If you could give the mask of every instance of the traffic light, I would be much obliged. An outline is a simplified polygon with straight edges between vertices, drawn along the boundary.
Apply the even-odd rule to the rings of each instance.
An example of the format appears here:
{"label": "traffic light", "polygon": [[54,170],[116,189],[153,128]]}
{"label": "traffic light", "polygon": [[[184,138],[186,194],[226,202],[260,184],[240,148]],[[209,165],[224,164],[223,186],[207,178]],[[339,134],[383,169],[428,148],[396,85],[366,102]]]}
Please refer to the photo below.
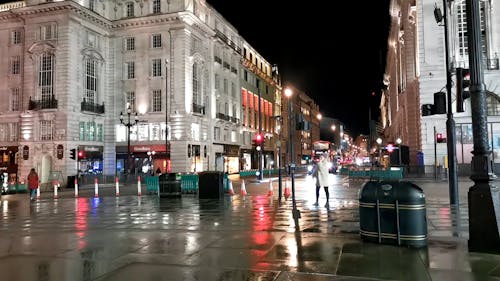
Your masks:
{"label": "traffic light", "polygon": [[83,151],[78,151],[78,159],[86,158],[85,157],[85,152]]}
{"label": "traffic light", "polygon": [[258,151],[261,150],[264,142],[264,138],[262,134],[261,133],[257,133],[254,138],[254,143],[256,147],[256,148]]}
{"label": "traffic light", "polygon": [[444,114],[447,112],[446,109],[446,93],[442,92],[437,92],[435,93],[434,94],[434,103],[432,104],[424,104],[421,106],[421,110],[422,116],[426,116],[438,114]]}
{"label": "traffic light", "polygon": [[441,133],[437,133],[436,136],[436,142],[439,143],[446,143],[446,138],[443,138],[443,135]]}
{"label": "traffic light", "polygon": [[456,111],[459,112],[464,112],[464,100],[470,97],[469,85],[470,87],[470,74],[469,69],[460,68],[456,68]]}
{"label": "traffic light", "polygon": [[76,158],[76,149],[71,149],[70,152],[70,159],[71,159],[75,160]]}

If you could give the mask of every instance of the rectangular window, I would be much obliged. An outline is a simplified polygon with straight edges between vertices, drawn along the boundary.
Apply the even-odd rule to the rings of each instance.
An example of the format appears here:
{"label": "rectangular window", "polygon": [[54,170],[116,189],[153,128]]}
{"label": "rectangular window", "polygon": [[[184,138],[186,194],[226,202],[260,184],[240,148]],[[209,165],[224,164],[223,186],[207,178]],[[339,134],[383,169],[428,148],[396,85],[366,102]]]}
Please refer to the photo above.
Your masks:
{"label": "rectangular window", "polygon": [[160,13],[161,11],[161,0],[153,0],[153,13]]}
{"label": "rectangular window", "polygon": [[11,44],[15,45],[16,44],[20,44],[22,42],[21,35],[21,31],[19,30],[13,30],[11,33]]}
{"label": "rectangular window", "polygon": [[161,34],[156,34],[152,35],[152,48],[161,48],[162,46]]}
{"label": "rectangular window", "polygon": [[155,112],[161,112],[161,90],[155,90],[153,91],[152,102],[152,111]]}
{"label": "rectangular window", "polygon": [[87,130],[88,128],[87,135],[87,140],[91,141],[95,141],[96,133],[96,123],[92,121],[91,122],[87,122]]}
{"label": "rectangular window", "polygon": [[20,56],[15,56],[11,58],[11,67],[10,65],[11,70],[11,74],[15,75],[20,74],[21,59]]}
{"label": "rectangular window", "polygon": [[125,108],[126,110],[129,104],[132,110],[135,110],[135,92],[131,91],[126,93],[126,103]]}
{"label": "rectangular window", "polygon": [[97,124],[97,128],[95,129],[97,129],[96,133],[97,137],[97,141],[103,141],[103,124]]}
{"label": "rectangular window", "polygon": [[94,103],[96,102],[97,90],[97,79],[96,75],[97,61],[92,59],[87,59],[85,63],[85,78],[84,83],[85,93],[84,98],[85,96],[85,101],[89,103]]}
{"label": "rectangular window", "polygon": [[155,77],[160,77],[162,75],[161,66],[161,59],[153,59],[152,62],[152,76]]}
{"label": "rectangular window", "polygon": [[47,24],[40,27],[40,39],[43,40],[52,40],[57,38],[56,25],[54,24]]}
{"label": "rectangular window", "polygon": [[41,120],[40,123],[40,140],[52,140],[53,138],[53,121],[51,120]]}
{"label": "rectangular window", "polygon": [[10,123],[10,130],[9,141],[18,141],[19,131],[19,123]]}
{"label": "rectangular window", "polygon": [[132,2],[128,2],[126,5],[126,16],[129,17],[134,17],[134,3]]}
{"label": "rectangular window", "polygon": [[214,127],[214,140],[218,141],[218,139],[219,141],[221,137],[220,134],[220,128],[218,127]]}
{"label": "rectangular window", "polygon": [[13,88],[11,91],[11,111],[19,111],[20,109],[20,89],[18,88]]}
{"label": "rectangular window", "polygon": [[40,92],[40,96],[43,102],[49,103],[51,101],[53,94],[53,70],[54,64],[53,55],[49,54],[42,54],[40,58],[39,65],[38,84]]}
{"label": "rectangular window", "polygon": [[79,140],[81,141],[85,141],[85,122],[79,122]]}
{"label": "rectangular window", "polygon": [[191,126],[191,136],[193,140],[198,141],[200,140],[200,125],[195,123],[192,123]]}
{"label": "rectangular window", "polygon": [[225,78],[224,77],[223,84],[223,90],[225,95],[229,94],[228,93],[228,80]]}
{"label": "rectangular window", "polygon": [[126,74],[127,79],[135,79],[135,62],[127,62],[126,65],[126,69],[127,73]]}
{"label": "rectangular window", "polygon": [[217,74],[215,74],[215,88],[217,91],[220,87],[220,82],[219,75]]}
{"label": "rectangular window", "polygon": [[234,99],[236,96],[236,87],[234,82],[231,82],[231,95]]}
{"label": "rectangular window", "polygon": [[135,50],[135,39],[134,37],[130,37],[125,39],[125,50],[130,51],[131,51]]}

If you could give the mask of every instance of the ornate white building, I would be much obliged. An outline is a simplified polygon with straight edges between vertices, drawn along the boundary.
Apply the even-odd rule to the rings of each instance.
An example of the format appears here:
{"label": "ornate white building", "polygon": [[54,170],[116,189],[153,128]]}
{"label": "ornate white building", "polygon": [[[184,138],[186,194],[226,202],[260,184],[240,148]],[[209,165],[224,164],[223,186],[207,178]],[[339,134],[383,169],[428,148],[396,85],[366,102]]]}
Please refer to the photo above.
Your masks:
{"label": "ornate white building", "polygon": [[[112,177],[128,168],[132,173],[156,171],[191,172],[207,170],[229,170],[227,155],[240,157],[241,146],[251,149],[250,134],[244,134],[241,83],[245,78],[242,70],[244,61],[243,46],[249,46],[228,22],[203,0],[144,0],[134,1],[108,0],[50,1],[29,0],[0,5],[0,76],[4,82],[0,84],[0,95],[4,101],[0,106],[0,140],[3,168],[23,179],[32,167],[36,168],[44,183],[55,177],[64,179],[70,175],[94,173]],[[270,82],[274,81],[271,65],[253,50],[254,55],[261,60],[252,62]],[[124,123],[128,122],[127,109],[130,105],[130,132],[119,122],[122,114]],[[70,159],[70,149],[78,150],[77,160]],[[275,83],[270,92],[275,93],[280,89]]]}
{"label": "ornate white building", "polygon": [[[422,111],[422,105],[434,103],[434,93],[446,90],[446,83],[444,21],[436,23],[435,12],[436,7],[443,11],[442,2],[425,0],[417,1],[406,1],[392,0],[390,9],[391,27],[389,35],[385,77],[387,88],[383,92],[381,107],[385,141],[393,141],[398,137],[402,138],[403,144],[409,146],[409,165],[426,165],[431,173],[434,165],[447,167],[447,146],[445,142],[437,143],[435,135],[440,134],[447,139],[446,124],[447,114],[426,115]],[[470,99],[464,101],[464,112],[457,112],[456,95],[456,68],[468,68],[467,28],[466,23],[465,0],[447,1],[450,66],[453,81],[452,90],[452,109],[456,127],[456,152],[459,171],[460,175],[469,175],[473,144]],[[494,163],[500,163],[500,75],[498,54],[500,50],[500,0],[481,1],[482,64],[487,92],[487,116],[490,146],[493,151]]]}

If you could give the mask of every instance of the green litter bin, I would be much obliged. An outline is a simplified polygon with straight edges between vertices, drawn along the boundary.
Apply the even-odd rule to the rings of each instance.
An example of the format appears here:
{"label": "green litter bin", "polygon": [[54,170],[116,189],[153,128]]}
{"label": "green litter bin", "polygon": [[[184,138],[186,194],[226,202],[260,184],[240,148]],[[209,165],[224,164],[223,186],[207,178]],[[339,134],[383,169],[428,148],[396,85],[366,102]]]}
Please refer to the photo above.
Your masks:
{"label": "green litter bin", "polygon": [[360,235],[363,241],[376,242],[382,244],[395,244],[400,246],[419,247],[427,246],[427,225],[425,196],[421,188],[411,182],[405,181],[369,181],[360,189],[359,199]]}

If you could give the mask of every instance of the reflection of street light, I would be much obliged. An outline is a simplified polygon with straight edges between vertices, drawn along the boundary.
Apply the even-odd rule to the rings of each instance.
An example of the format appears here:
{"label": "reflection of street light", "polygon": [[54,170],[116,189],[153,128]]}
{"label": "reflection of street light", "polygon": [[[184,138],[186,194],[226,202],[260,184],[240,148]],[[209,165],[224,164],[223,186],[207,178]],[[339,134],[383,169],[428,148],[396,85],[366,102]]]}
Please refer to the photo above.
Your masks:
{"label": "reflection of street light", "polygon": [[[127,160],[125,172],[125,173],[129,173],[130,166],[129,168],[130,160],[130,128],[138,123],[139,119],[138,118],[137,112],[132,111],[130,103],[128,103],[127,110],[127,121],[125,124],[124,120],[124,116],[122,112],[120,112],[120,123],[127,127]],[[133,114],[135,115],[134,120],[135,121],[131,122],[131,115]]]}
{"label": "reflection of street light", "polygon": [[300,231],[298,221],[300,217],[300,213],[297,209],[295,195],[295,191],[294,172],[295,168],[294,145],[294,136],[292,128],[294,128],[291,123],[295,119],[292,117],[293,113],[292,98],[293,93],[288,87],[285,91],[285,95],[288,99],[288,119],[290,150],[290,175],[291,179],[292,197],[292,214],[295,224],[296,231]]}
{"label": "reflection of street light", "polygon": [[402,141],[401,138],[398,137],[396,141],[396,142],[398,146],[398,157],[399,165],[402,166],[401,155],[401,145]]}

